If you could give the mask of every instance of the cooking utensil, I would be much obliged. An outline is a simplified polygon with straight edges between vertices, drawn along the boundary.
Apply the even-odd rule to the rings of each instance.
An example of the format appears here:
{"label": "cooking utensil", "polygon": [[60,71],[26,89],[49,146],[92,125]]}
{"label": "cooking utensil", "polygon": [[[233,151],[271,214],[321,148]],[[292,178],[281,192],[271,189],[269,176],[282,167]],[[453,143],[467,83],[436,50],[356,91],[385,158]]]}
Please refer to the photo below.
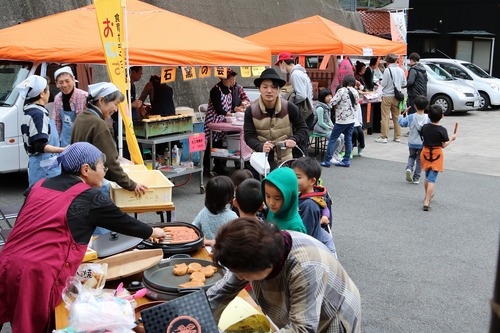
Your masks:
{"label": "cooking utensil", "polygon": [[163,251],[160,249],[151,249],[149,250],[145,250],[139,251],[137,250],[125,252],[108,257],[97,261],[97,263],[108,263],[108,268],[106,280],[110,281],[119,279],[139,273],[159,263],[163,258]]}
{"label": "cooking utensil", "polygon": [[[174,265],[184,263],[188,265],[191,263],[198,263],[204,267],[212,264],[212,262],[207,260],[191,258],[175,258],[171,259],[165,260],[154,266],[144,271],[143,283],[146,288],[150,289],[151,286],[156,291],[163,291],[173,293],[181,293],[183,289],[189,289],[193,292],[193,289],[187,288],[179,288],[180,284],[188,282],[190,274],[179,276],[173,274]],[[223,270],[218,269],[213,276],[205,279],[205,285],[199,288],[194,288],[194,290],[199,289],[204,289],[206,290],[212,286],[224,276]]]}
{"label": "cooking utensil", "polygon": [[114,255],[115,254],[120,253],[135,247],[142,242],[141,238],[134,237],[121,234],[115,232],[111,232],[99,236],[93,240],[92,248],[97,252],[98,258],[102,258]]}
{"label": "cooking utensil", "polygon": [[195,251],[199,249],[203,246],[203,242],[204,236],[201,230],[195,226],[189,223],[181,222],[172,222],[168,223],[161,223],[150,225],[153,227],[157,227],[161,228],[166,227],[187,227],[192,229],[198,236],[197,240],[183,242],[169,243],[156,243],[149,239],[144,239],[140,245],[137,248],[141,249],[146,248],[161,248],[166,256],[174,254],[186,253],[190,253]]}

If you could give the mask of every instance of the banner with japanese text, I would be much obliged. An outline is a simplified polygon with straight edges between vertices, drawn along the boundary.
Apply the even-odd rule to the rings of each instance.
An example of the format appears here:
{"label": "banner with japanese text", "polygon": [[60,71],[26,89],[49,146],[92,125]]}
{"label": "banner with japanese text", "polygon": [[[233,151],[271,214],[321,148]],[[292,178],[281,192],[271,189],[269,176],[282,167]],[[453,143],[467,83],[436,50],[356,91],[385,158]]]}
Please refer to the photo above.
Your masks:
{"label": "banner with japanese text", "polygon": [[[116,85],[126,97],[130,85],[127,80],[126,54],[125,35],[125,21],[124,8],[126,5],[126,0],[95,0],[94,3],[98,27],[105,56],[108,73],[112,83]],[[132,161],[137,164],[144,164],[139,146],[134,132],[130,114],[130,110],[126,99],[124,102],[119,104],[119,111],[123,120],[125,130],[126,140]]]}

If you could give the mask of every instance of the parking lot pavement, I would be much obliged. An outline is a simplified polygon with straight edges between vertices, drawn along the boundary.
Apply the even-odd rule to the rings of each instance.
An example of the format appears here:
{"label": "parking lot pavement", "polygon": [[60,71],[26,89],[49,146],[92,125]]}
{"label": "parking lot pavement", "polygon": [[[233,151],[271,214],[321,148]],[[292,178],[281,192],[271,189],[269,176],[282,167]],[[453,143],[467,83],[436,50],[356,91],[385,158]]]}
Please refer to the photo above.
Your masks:
{"label": "parking lot pavement", "polygon": [[[444,117],[440,123],[447,129],[450,136],[453,132],[456,121],[460,122],[456,140],[444,150],[445,154],[445,170],[452,170],[469,172],[486,175],[500,176],[500,108],[492,110],[484,111],[473,111],[465,113],[459,113]],[[408,138],[402,135],[400,143],[393,142],[393,131],[391,129],[388,144],[375,143],[374,140],[379,137],[379,133],[365,136],[366,147],[363,153],[365,157],[407,163],[408,151],[407,144]],[[406,133],[407,129],[403,128],[402,133]]]}

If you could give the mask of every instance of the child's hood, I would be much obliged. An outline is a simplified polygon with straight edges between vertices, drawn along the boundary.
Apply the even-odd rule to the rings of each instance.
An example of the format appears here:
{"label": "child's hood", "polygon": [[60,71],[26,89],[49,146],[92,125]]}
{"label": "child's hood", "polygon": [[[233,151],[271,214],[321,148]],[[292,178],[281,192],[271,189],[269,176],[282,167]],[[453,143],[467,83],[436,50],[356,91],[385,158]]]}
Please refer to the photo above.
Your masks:
{"label": "child's hood", "polygon": [[265,182],[269,182],[276,186],[281,192],[283,196],[283,204],[281,208],[277,213],[273,215],[280,219],[291,217],[295,214],[298,214],[298,181],[294,172],[291,168],[279,168],[272,171],[262,182],[261,190],[265,201]]}

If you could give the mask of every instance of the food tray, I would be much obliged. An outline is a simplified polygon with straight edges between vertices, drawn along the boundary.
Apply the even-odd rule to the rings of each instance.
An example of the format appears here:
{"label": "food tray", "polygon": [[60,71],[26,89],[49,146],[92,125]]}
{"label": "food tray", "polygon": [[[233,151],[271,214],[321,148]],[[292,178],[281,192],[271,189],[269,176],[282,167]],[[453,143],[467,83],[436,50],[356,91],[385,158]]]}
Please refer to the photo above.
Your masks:
{"label": "food tray", "polygon": [[192,132],[193,128],[193,118],[189,115],[177,115],[173,116],[156,117],[148,119],[144,119],[140,121],[134,123],[134,131],[137,137],[139,137],[147,139],[151,137],[160,136],[171,134],[186,132]]}

